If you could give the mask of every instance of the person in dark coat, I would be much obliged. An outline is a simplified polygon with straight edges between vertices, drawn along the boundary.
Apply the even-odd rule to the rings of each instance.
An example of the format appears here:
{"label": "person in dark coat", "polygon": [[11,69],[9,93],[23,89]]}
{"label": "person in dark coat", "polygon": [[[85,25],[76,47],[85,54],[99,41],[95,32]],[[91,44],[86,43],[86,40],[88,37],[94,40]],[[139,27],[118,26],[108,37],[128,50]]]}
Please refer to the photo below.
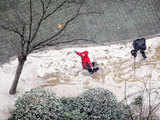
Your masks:
{"label": "person in dark coat", "polygon": [[142,39],[137,39],[133,41],[133,48],[135,49],[131,50],[131,52],[132,56],[136,57],[137,55],[137,53],[139,50],[142,55],[144,59],[147,58],[145,53],[146,47],[146,39],[144,38],[140,38]]}
{"label": "person in dark coat", "polygon": [[80,52],[75,51],[76,54],[80,56],[82,61],[82,65],[83,69],[89,70],[87,71],[91,74],[94,74],[92,73],[96,72],[100,69],[98,67],[94,68],[96,63],[94,62],[91,63],[90,59],[88,55],[88,51]]}

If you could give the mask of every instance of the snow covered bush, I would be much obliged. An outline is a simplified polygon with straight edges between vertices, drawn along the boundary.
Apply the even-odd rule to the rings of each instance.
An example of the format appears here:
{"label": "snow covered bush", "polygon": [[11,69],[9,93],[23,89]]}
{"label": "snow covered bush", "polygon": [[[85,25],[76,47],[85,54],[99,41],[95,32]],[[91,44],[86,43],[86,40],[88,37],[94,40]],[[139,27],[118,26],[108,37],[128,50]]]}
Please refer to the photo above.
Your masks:
{"label": "snow covered bush", "polygon": [[114,95],[109,91],[102,88],[93,88],[95,89],[90,89],[83,93],[79,96],[75,98],[61,98],[61,100],[63,104],[63,115],[62,115],[64,120],[130,120],[130,116],[129,111],[130,111],[129,107],[124,105],[123,103],[119,103],[116,99]]}
{"label": "snow covered bush", "polygon": [[92,89],[89,89],[89,90],[85,92],[77,98],[78,107],[82,114],[83,112],[84,114],[84,118],[82,119],[89,120],[130,120],[129,109],[129,108],[121,103],[118,103],[114,95],[109,91],[102,88],[96,88]]}
{"label": "snow covered bush", "polygon": [[21,97],[17,100],[15,105],[16,109],[12,114],[12,116],[8,119],[11,120],[55,120],[60,118],[63,105],[62,104],[59,98],[56,97],[55,94],[52,93],[48,91],[46,91],[42,89],[35,89],[28,92],[27,92]]}
{"label": "snow covered bush", "polygon": [[63,114],[62,115],[64,120],[83,120],[84,116],[84,113],[82,113],[78,103],[77,98],[61,98],[61,100],[63,104]]}
{"label": "snow covered bush", "polygon": [[56,95],[48,91],[41,89],[35,89],[25,93],[24,95],[17,100],[15,106],[16,106],[16,110],[12,113],[12,116],[8,119],[11,120],[130,120],[128,110],[130,109],[121,103],[118,103],[114,95],[109,91],[102,88],[93,88],[95,89],[90,89],[83,93],[79,96],[74,98],[59,98],[55,96]]}

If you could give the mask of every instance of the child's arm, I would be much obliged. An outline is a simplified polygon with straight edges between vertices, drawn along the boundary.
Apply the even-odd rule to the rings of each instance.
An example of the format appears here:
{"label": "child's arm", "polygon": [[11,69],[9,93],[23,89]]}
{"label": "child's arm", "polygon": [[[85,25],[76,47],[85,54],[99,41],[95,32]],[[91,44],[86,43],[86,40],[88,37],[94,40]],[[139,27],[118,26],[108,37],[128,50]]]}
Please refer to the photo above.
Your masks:
{"label": "child's arm", "polygon": [[82,53],[75,51],[76,54],[80,56],[82,56]]}

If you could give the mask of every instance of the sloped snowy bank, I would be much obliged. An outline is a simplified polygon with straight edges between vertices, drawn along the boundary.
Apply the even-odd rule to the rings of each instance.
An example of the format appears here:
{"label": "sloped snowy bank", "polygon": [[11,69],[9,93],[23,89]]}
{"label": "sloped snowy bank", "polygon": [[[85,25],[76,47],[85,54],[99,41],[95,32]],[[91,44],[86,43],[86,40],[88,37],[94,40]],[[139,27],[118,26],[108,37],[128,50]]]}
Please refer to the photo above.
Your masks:
{"label": "sloped snowy bank", "polygon": [[[109,90],[115,94],[119,100],[124,99],[125,95],[125,82],[126,80],[127,95],[132,96],[138,93],[144,89],[144,84],[149,81],[152,85],[147,87],[159,89],[160,85],[160,54],[159,56],[160,48],[160,36],[155,38],[149,39],[147,41],[147,47],[146,54],[148,58],[145,61],[140,54],[138,54],[135,65],[135,72],[134,69],[134,63],[133,59],[130,54],[130,50],[132,49],[132,43],[120,44],[115,44],[111,45],[94,47],[72,48],[67,48],[59,50],[51,49],[29,55],[26,63],[25,63],[23,71],[20,78],[17,90],[17,95],[11,96],[7,93],[10,87],[14,76],[17,64],[17,59],[13,60],[8,63],[4,64],[0,66],[0,76],[1,74],[0,83],[0,120],[6,120],[9,114],[9,111],[13,109],[14,103],[18,96],[22,94],[26,91],[36,87],[42,87],[46,88],[51,89],[59,96],[75,96],[87,89],[97,87],[102,87]],[[74,50],[81,51],[88,50],[92,61],[96,61],[101,69],[96,73],[90,76],[85,70],[82,70],[80,57],[73,52]],[[153,102],[158,101],[159,98]]]}

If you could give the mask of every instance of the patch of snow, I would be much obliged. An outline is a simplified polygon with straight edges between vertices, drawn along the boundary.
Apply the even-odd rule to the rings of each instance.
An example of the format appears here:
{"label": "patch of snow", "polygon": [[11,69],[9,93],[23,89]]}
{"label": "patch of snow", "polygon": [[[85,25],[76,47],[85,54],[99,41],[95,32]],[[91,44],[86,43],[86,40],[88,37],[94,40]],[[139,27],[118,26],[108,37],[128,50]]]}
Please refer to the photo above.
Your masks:
{"label": "patch of snow", "polygon": [[[92,88],[98,87],[102,87],[109,90],[115,94],[119,100],[124,99],[125,87],[125,80],[127,84],[127,95],[131,95],[140,91],[144,88],[143,82],[147,79],[151,80],[152,86],[156,88],[160,87],[160,60],[154,58],[156,53],[155,48],[160,47],[160,37],[155,38],[147,40],[147,49],[146,51],[147,55],[147,59],[144,61],[140,53],[138,55],[135,64],[136,69],[134,73],[134,61],[130,54],[130,50],[132,49],[132,43],[103,46],[94,47],[74,48],[67,48],[59,50],[51,49],[29,55],[27,60],[24,66],[19,82],[17,90],[17,94],[13,96],[8,95],[8,91],[12,83],[16,69],[17,65],[17,59],[11,61],[0,66],[0,76],[1,74],[0,83],[0,118],[5,120],[9,115],[10,110],[14,109],[14,103],[17,98],[26,91],[27,91],[33,88],[42,86],[48,89],[52,90],[59,96],[76,96],[87,89]],[[91,61],[96,61],[99,65],[100,69],[96,74],[91,75],[86,71],[82,69],[81,62],[81,58],[73,52],[75,50],[81,52],[88,49]],[[51,83],[47,83],[48,80]]]}

